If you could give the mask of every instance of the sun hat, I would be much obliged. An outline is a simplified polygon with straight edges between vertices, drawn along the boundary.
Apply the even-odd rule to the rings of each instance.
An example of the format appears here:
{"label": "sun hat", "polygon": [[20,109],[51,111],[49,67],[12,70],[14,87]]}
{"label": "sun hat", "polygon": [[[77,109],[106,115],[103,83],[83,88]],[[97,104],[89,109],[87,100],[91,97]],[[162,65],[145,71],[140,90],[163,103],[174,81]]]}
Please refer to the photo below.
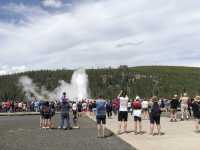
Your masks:
{"label": "sun hat", "polygon": [[136,100],[139,100],[141,98],[138,96],[136,96]]}

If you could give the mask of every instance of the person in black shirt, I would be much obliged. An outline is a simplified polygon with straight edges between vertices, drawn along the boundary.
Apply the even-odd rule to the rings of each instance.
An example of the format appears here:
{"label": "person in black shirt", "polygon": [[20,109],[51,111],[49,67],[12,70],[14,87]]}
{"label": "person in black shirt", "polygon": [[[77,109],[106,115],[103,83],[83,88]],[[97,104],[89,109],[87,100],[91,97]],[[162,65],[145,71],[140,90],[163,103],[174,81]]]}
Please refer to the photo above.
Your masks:
{"label": "person in black shirt", "polygon": [[78,117],[81,117],[82,115],[82,102],[79,101],[77,105],[78,111]]}
{"label": "person in black shirt", "polygon": [[170,105],[171,113],[171,117],[170,121],[173,122],[173,121],[176,122],[177,120],[177,110],[179,103],[179,99],[178,101],[177,95],[174,95],[174,98],[171,100]]}
{"label": "person in black shirt", "polygon": [[158,135],[161,135],[160,129],[161,131],[160,121],[161,109],[158,103],[158,99],[157,96],[154,96],[152,97],[153,105],[151,109],[150,116],[150,135],[155,135],[153,134],[154,128],[154,124],[156,124],[158,132]]}
{"label": "person in black shirt", "polygon": [[200,96],[196,96],[194,100],[191,105],[192,106],[193,114],[195,121],[195,130],[198,131],[199,131],[199,127],[200,115]]}

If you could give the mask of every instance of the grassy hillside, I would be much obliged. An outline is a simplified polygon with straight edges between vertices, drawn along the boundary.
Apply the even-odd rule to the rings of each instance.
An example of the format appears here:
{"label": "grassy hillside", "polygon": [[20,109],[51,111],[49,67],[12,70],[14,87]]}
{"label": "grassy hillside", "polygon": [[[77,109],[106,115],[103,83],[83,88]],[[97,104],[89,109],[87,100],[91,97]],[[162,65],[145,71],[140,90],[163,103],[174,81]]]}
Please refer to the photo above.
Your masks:
{"label": "grassy hillside", "polygon": [[[100,94],[102,94],[109,98],[113,98],[119,93],[120,89],[125,89],[130,97],[134,97],[138,95],[142,97],[149,97],[153,95],[157,95],[161,97],[169,97],[175,94],[180,94],[186,91],[192,96],[200,94],[200,68],[190,67],[182,67],[160,66],[153,66],[131,67],[122,66],[117,69],[108,68],[102,69],[90,69],[86,71],[89,77],[89,85],[92,97],[96,97]],[[17,85],[19,76],[26,75],[33,79],[34,82],[39,86],[46,86],[48,90],[53,90],[58,85],[58,81],[62,79],[68,82],[70,81],[73,71],[71,70],[58,70],[54,71],[46,70],[39,71],[33,71],[17,74],[2,76],[0,76],[0,100],[7,99],[25,98],[21,88]]]}

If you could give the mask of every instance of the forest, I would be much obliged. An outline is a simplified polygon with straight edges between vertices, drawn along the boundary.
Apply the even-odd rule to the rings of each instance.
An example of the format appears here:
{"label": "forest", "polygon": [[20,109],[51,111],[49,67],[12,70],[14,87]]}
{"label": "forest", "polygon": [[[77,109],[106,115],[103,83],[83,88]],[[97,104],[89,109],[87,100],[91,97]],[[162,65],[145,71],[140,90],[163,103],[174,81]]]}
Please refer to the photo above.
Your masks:
{"label": "forest", "polygon": [[[175,94],[181,95],[183,92],[187,92],[191,96],[200,95],[200,68],[194,67],[187,67],[165,66],[150,66],[130,67],[123,65],[116,68],[111,68],[87,69],[86,71],[88,75],[90,96],[91,98],[95,98],[100,95],[102,95],[108,99],[112,99],[116,97],[120,91],[122,89],[126,90],[129,97],[133,98],[137,95],[143,98],[147,98],[156,95],[160,97],[170,98]],[[66,82],[70,82],[72,75],[74,70],[60,69],[62,70],[47,70],[31,71],[20,73],[0,76],[0,101],[7,100],[7,99],[12,100],[26,99],[25,93],[23,92],[22,87],[19,86],[18,81],[20,77],[25,75],[31,78],[36,85],[40,87],[44,86],[50,91],[54,90],[58,85],[58,80],[65,80]]]}

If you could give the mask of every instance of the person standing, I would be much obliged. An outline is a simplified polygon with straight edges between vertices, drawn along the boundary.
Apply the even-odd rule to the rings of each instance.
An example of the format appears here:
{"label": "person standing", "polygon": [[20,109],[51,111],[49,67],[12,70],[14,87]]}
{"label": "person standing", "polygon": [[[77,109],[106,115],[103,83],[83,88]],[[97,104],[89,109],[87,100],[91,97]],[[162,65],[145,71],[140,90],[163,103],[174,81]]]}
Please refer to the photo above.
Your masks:
{"label": "person standing", "polygon": [[[118,95],[119,103],[119,112],[118,117],[119,125],[118,134],[120,134],[124,132],[127,133],[127,129],[128,113],[128,101],[129,99],[125,91],[121,90],[120,94]],[[121,132],[122,124],[123,126],[123,132]]]}
{"label": "person standing", "polygon": [[107,101],[106,106],[106,110],[108,118],[111,118],[112,116],[112,106],[111,101]]}
{"label": "person standing", "polygon": [[[142,116],[142,107],[141,103],[140,98],[138,95],[134,101],[133,100],[132,106],[133,110],[133,114],[131,115],[133,115],[134,123],[134,130],[135,134],[142,134],[142,127],[141,123],[142,119],[141,116],[142,118],[141,114]],[[139,133],[137,130],[139,127]]]}
{"label": "person standing", "polygon": [[184,115],[186,115],[186,118],[188,121],[189,117],[188,107],[189,97],[188,98],[187,93],[184,93],[184,96],[180,98],[181,102],[181,121],[185,120],[184,119]]}
{"label": "person standing", "polygon": [[82,102],[80,100],[77,105],[78,113],[78,117],[81,117],[82,115]]}
{"label": "person standing", "polygon": [[200,117],[200,96],[196,96],[194,100],[191,105],[192,106],[193,116],[195,120],[195,129],[198,133],[199,129]]}
{"label": "person standing", "polygon": [[78,123],[78,116],[77,107],[77,103],[75,102],[74,101],[72,105],[73,119],[73,124],[74,124],[73,128],[79,128]]}
{"label": "person standing", "polygon": [[[97,129],[97,137],[105,137],[105,132],[106,116],[106,101],[101,97],[103,96],[99,96],[99,97],[96,101],[96,113]],[[101,131],[102,129],[102,133],[101,135]]]}
{"label": "person standing", "polygon": [[171,116],[170,114],[171,117],[170,122],[174,122],[172,121],[176,122],[177,120],[177,110],[179,103],[177,96],[178,95],[174,95],[174,96],[171,101],[170,104]]}
{"label": "person standing", "polygon": [[149,115],[149,109],[148,111],[149,105],[149,104],[147,100],[145,99],[144,99],[141,104],[142,106],[142,111],[144,119],[148,119]]}
{"label": "person standing", "polygon": [[50,122],[51,117],[50,106],[48,101],[44,102],[43,110],[43,114],[44,122],[43,121],[44,124],[42,128],[49,129],[51,125]]}
{"label": "person standing", "polygon": [[156,124],[157,129],[158,133],[158,135],[161,135],[161,131],[160,133],[161,128],[160,123],[161,109],[158,103],[158,99],[157,96],[154,96],[152,97],[153,105],[151,109],[150,116],[150,135],[155,135],[153,134],[154,130],[154,125]]}
{"label": "person standing", "polygon": [[[70,118],[70,113],[69,115],[70,109],[70,105],[68,101],[63,101],[61,104],[61,120],[59,128],[62,129],[71,129]],[[66,121],[67,126],[64,126],[65,122]]]}
{"label": "person standing", "polygon": [[60,103],[68,101],[68,99],[66,95],[66,92],[63,92],[62,96],[60,100]]}

